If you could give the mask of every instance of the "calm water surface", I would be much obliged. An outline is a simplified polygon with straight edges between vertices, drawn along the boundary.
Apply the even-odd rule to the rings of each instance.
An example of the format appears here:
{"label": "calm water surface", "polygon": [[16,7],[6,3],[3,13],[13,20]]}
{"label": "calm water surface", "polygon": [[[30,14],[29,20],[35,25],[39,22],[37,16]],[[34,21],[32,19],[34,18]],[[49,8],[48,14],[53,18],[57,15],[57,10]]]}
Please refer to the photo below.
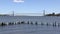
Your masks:
{"label": "calm water surface", "polygon": [[46,25],[44,26],[40,25],[36,25],[26,24],[22,24],[18,25],[13,25],[0,27],[0,34],[60,34],[60,27],[47,26]]}
{"label": "calm water surface", "polygon": [[[10,25],[6,26],[1,27],[0,25],[0,34],[60,34],[60,27],[56,26],[58,27],[55,27],[51,26],[53,25],[49,26],[43,25],[45,26],[37,25],[25,24],[21,24],[19,25],[11,25],[9,26]],[[56,21],[57,24],[60,23],[60,15],[59,17],[55,16],[14,16],[16,17],[12,16],[0,16],[0,23],[3,22],[7,23],[8,21],[8,23],[11,22],[12,22],[25,21],[26,24],[28,20],[30,23],[32,21],[34,24],[37,20],[38,23],[42,23],[40,22],[45,23],[54,23]]]}

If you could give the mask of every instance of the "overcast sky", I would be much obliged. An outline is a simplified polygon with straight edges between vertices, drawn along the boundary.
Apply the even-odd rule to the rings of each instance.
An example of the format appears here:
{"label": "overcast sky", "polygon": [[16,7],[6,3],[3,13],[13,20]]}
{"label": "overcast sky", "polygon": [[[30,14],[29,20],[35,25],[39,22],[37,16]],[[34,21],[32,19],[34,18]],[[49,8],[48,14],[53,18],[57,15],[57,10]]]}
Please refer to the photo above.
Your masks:
{"label": "overcast sky", "polygon": [[[33,13],[43,13],[43,9],[44,11],[45,9],[46,13],[50,13],[55,12],[56,13],[60,13],[60,0],[0,0],[0,13],[2,14],[6,14],[7,13],[11,14],[13,10],[15,13],[15,14],[20,13],[31,13],[29,14]],[[37,15],[38,14],[36,14],[36,15]],[[40,14],[40,15],[41,15],[42,14]]]}

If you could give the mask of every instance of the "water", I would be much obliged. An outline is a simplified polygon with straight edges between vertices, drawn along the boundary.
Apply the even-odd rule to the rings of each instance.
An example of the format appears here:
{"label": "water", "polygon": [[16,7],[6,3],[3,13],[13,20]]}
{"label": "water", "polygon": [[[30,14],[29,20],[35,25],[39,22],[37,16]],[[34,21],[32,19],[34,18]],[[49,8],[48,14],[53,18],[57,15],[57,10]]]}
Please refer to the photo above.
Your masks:
{"label": "water", "polygon": [[39,25],[32,24],[34,25],[28,24],[24,24],[14,25],[2,26],[0,26],[0,34],[60,34],[60,27],[56,26],[56,27],[51,26],[53,25],[48,26],[44,25],[40,25],[41,22],[47,24],[45,23],[50,23],[51,24],[55,22],[56,20],[57,26],[59,22],[60,24],[60,17],[54,16],[49,16],[51,17],[47,16],[14,16],[16,17],[12,16],[0,16],[0,22],[8,23],[11,22],[16,22],[21,21],[19,22],[24,21],[26,22],[24,23],[27,23],[27,21],[31,22],[31,20],[34,24],[37,20],[38,24]]}
{"label": "water", "polygon": [[27,22],[27,21],[31,22],[32,20],[33,23],[37,21],[39,23],[43,22],[44,23],[54,23],[56,21],[58,23],[60,23],[60,16],[14,16],[16,17],[12,16],[0,16],[0,23],[3,22],[7,23],[8,22],[16,22],[23,21]]}
{"label": "water", "polygon": [[0,34],[60,34],[60,27],[47,26],[35,25],[28,24],[30,25],[26,24],[19,24],[21,25],[16,25],[6,26],[0,27]]}

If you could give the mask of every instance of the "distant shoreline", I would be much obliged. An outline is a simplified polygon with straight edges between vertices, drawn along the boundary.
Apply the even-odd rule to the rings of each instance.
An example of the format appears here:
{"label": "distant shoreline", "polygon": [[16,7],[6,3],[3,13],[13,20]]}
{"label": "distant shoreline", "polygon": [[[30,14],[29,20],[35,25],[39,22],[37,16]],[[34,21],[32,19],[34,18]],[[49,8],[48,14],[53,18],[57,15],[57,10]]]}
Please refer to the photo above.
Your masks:
{"label": "distant shoreline", "polygon": [[51,13],[53,14],[47,14],[44,16],[60,16],[60,12],[59,14]]}

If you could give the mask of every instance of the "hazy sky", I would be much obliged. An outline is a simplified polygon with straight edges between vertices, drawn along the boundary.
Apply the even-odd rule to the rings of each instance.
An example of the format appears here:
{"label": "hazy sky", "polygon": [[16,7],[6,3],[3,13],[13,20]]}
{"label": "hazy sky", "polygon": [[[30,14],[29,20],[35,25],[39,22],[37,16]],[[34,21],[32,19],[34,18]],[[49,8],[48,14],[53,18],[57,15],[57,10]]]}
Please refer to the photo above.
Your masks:
{"label": "hazy sky", "polygon": [[13,0],[0,0],[0,13],[12,13],[13,10],[15,13],[42,13],[44,9],[46,12],[47,13],[53,13],[51,12],[59,13],[60,11],[60,0],[17,0],[19,1]]}

